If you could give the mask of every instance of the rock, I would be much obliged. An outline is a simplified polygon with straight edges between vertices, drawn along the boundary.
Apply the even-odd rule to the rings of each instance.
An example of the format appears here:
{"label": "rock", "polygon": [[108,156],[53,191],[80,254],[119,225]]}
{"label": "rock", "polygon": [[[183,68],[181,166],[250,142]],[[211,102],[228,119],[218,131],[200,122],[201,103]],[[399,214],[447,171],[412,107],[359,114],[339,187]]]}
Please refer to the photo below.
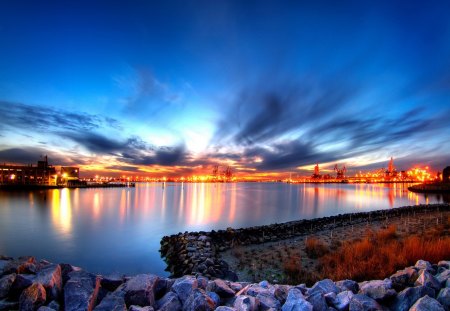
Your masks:
{"label": "rock", "polygon": [[19,303],[16,301],[0,300],[0,311],[4,311],[17,310],[19,307]]}
{"label": "rock", "polygon": [[69,273],[75,271],[81,271],[82,269],[78,267],[73,266],[69,264],[61,263],[63,264],[59,264],[61,268],[61,272],[63,285],[65,285],[69,278]]}
{"label": "rock", "polygon": [[235,292],[228,286],[226,282],[220,279],[215,279],[214,281],[209,283],[208,286],[208,290],[212,291],[218,294],[220,297],[225,298],[229,298],[234,296]]}
{"label": "rock", "polygon": [[395,298],[390,306],[391,310],[396,311],[408,311],[415,302],[419,299],[426,295],[431,296],[429,297],[434,297],[435,293],[433,289],[429,287],[421,286],[413,287],[407,288],[399,293]]}
{"label": "rock", "polygon": [[357,294],[355,295],[354,295],[349,304],[349,311],[384,311],[385,309],[375,300],[369,297],[362,294]]}
{"label": "rock", "polygon": [[399,291],[409,286],[413,286],[418,277],[418,273],[417,272],[414,268],[410,267],[402,270],[397,271],[396,273],[390,276],[392,283],[393,288]]}
{"label": "rock", "polygon": [[64,305],[66,311],[73,311],[92,310],[96,302],[98,292],[100,285],[100,279],[91,274],[84,271],[73,271],[68,274],[68,280],[64,287]]}
{"label": "rock", "polygon": [[289,290],[291,289],[291,286],[285,285],[275,285],[273,294],[278,301],[280,301],[281,304],[284,304],[287,298]]}
{"label": "rock", "polygon": [[52,309],[57,311],[60,310],[60,305],[56,300],[55,302],[54,300],[50,302],[47,306]]}
{"label": "rock", "polygon": [[4,269],[10,261],[10,259],[1,259],[0,257],[0,276],[3,275],[3,271]]}
{"label": "rock", "polygon": [[198,276],[197,279],[198,284],[198,288],[200,288],[206,290],[207,284],[208,286],[208,280],[209,282],[208,278],[207,278],[203,276]]}
{"label": "rock", "polygon": [[268,293],[261,293],[256,296],[257,301],[258,299],[259,301],[259,310],[263,310],[263,311],[268,310],[275,309],[273,310],[278,310],[282,307],[280,303],[272,294]]}
{"label": "rock", "polygon": [[243,288],[243,285],[239,283],[235,282],[230,282],[229,287],[230,285],[230,287],[233,291],[238,292]]}
{"label": "rock", "polygon": [[208,296],[204,290],[196,288],[191,293],[188,297],[183,305],[183,311],[210,311],[214,310],[216,306],[213,300]]}
{"label": "rock", "polygon": [[103,276],[102,277],[100,283],[102,288],[104,288],[111,292],[115,291],[120,285],[124,283],[124,278],[122,275],[118,274],[109,274],[111,275]]}
{"label": "rock", "polygon": [[243,311],[257,311],[259,306],[259,302],[254,297],[246,295],[241,295],[237,297],[236,298],[233,305],[233,306],[236,310]]}
{"label": "rock", "polygon": [[346,291],[349,290],[353,292],[355,294],[357,294],[359,290],[359,284],[356,282],[352,280],[344,280],[336,282],[336,286],[342,291]]}
{"label": "rock", "polygon": [[155,298],[154,295],[156,283],[159,278],[157,276],[146,274],[141,274],[131,278],[125,283],[124,288],[125,295],[124,297],[127,305],[149,306],[154,306],[155,302]]}
{"label": "rock", "polygon": [[342,293],[337,294],[333,302],[332,303],[333,307],[339,311],[343,311],[348,309],[350,302],[352,299],[354,295],[354,294],[352,291],[348,290],[344,291],[340,292]]}
{"label": "rock", "polygon": [[450,288],[442,288],[437,297],[437,301],[447,310],[450,310]]}
{"label": "rock", "polygon": [[14,282],[16,278],[16,274],[14,273],[3,276],[3,277],[0,278],[0,299],[7,297]]}
{"label": "rock", "polygon": [[441,287],[440,284],[440,282],[435,279],[434,276],[425,270],[421,270],[419,273],[419,276],[415,283],[416,286],[426,286],[432,288],[436,291],[439,291]]}
{"label": "rock", "polygon": [[216,308],[215,311],[236,311],[236,309],[231,307],[225,306],[220,306]]}
{"label": "rock", "polygon": [[441,304],[436,300],[435,299],[428,296],[425,296],[421,298],[410,308],[410,311],[445,311],[445,310]]}
{"label": "rock", "polygon": [[182,306],[180,300],[179,300],[177,295],[173,292],[169,291],[159,300],[156,303],[157,310],[166,311],[170,311],[175,310],[173,311],[181,310]]}
{"label": "rock", "polygon": [[19,306],[20,310],[36,310],[45,303],[46,299],[46,292],[44,286],[39,283],[33,283],[31,286],[24,290],[20,296],[19,301]]}
{"label": "rock", "polygon": [[440,286],[440,287],[444,287],[447,280],[450,279],[450,270],[446,269],[445,270],[435,275],[434,278],[439,282]]}
{"label": "rock", "polygon": [[18,259],[12,260],[8,260],[6,264],[4,265],[2,274],[20,273],[25,274],[32,273],[36,273],[28,269],[36,270],[36,261],[34,257],[26,256],[24,257],[19,257]]}
{"label": "rock", "polygon": [[268,281],[264,280],[260,282],[259,285],[260,287],[264,288],[268,288],[269,286],[269,285]]}
{"label": "rock", "polygon": [[127,311],[127,309],[124,298],[123,296],[116,293],[111,293],[105,297],[100,303],[99,305],[95,307],[94,311]]}
{"label": "rock", "polygon": [[425,270],[429,272],[435,271],[434,270],[431,264],[427,261],[422,260],[418,260],[415,265],[414,267],[415,267],[420,270]]}
{"label": "rock", "polygon": [[42,306],[38,308],[37,311],[55,311],[55,310],[47,306]]}
{"label": "rock", "polygon": [[176,280],[171,289],[171,290],[177,294],[182,304],[184,304],[187,299],[193,291],[194,290],[198,287],[198,282],[196,278],[192,276],[186,276]]}
{"label": "rock", "polygon": [[259,294],[264,293],[270,293],[270,289],[268,288],[263,288],[261,287],[257,284],[252,284],[247,288],[246,293],[246,294],[251,296],[255,297]]}
{"label": "rock", "polygon": [[331,292],[329,293],[324,295],[325,300],[328,305],[333,305],[334,300],[335,300],[337,295],[335,294],[337,293]]}
{"label": "rock", "polygon": [[316,291],[311,295],[310,295],[305,299],[313,306],[313,310],[316,311],[326,311],[328,310],[328,306],[326,302],[326,300],[323,293],[320,291]]}
{"label": "rock", "polygon": [[151,306],[147,306],[143,307],[134,305],[131,305],[128,311],[154,311],[154,308]]}
{"label": "rock", "polygon": [[444,267],[446,269],[450,269],[450,261],[439,261],[438,264],[439,267]]}
{"label": "rock", "polygon": [[42,284],[46,290],[47,294],[47,300],[59,299],[58,298],[62,290],[62,280],[61,267],[56,264],[50,264],[40,270],[36,277],[35,282]]}
{"label": "rock", "polygon": [[23,290],[30,286],[31,286],[34,281],[35,277],[35,275],[23,274],[17,274],[15,278],[14,282],[11,287],[9,293],[10,298],[17,299],[19,297]]}
{"label": "rock", "polygon": [[396,295],[396,291],[392,287],[392,282],[389,278],[384,280],[379,280],[367,281],[360,284],[360,289],[359,293],[366,295],[380,302],[384,302],[384,301],[388,300]]}
{"label": "rock", "polygon": [[308,295],[312,295],[317,292],[319,292],[323,294],[323,295],[328,293],[333,292],[337,294],[341,291],[340,290],[334,283],[334,282],[329,279],[325,279],[315,283],[312,288],[308,290]]}
{"label": "rock", "polygon": [[293,289],[290,289],[287,296],[286,301],[283,305],[281,310],[284,311],[312,311],[313,307],[304,297],[301,290],[296,288],[291,288]]}
{"label": "rock", "polygon": [[213,300],[216,306],[220,305],[221,298],[220,297],[217,293],[208,291],[206,292],[209,297]]}

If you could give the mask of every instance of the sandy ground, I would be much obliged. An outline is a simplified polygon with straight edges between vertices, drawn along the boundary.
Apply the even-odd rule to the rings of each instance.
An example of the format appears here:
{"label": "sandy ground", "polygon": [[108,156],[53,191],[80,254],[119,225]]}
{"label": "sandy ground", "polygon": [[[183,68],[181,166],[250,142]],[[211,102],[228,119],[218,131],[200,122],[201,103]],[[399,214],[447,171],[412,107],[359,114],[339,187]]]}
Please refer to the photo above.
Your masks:
{"label": "sandy ground", "polygon": [[[288,258],[294,256],[300,256],[301,260],[301,264],[303,268],[314,272],[319,262],[318,259],[309,258],[305,251],[305,243],[308,238],[314,237],[325,243],[330,250],[336,250],[342,242],[366,237],[370,229],[376,231],[391,225],[395,225],[400,238],[412,235],[422,235],[450,222],[450,211],[439,212],[412,213],[375,222],[344,226],[331,230],[318,231],[311,234],[300,236],[293,238],[279,241],[247,246],[239,246],[221,253],[221,257],[230,265],[230,269],[237,273],[240,281],[247,281],[254,282],[265,279],[273,283],[283,282],[285,276],[283,273],[282,262]],[[443,234],[450,235],[447,229]]]}

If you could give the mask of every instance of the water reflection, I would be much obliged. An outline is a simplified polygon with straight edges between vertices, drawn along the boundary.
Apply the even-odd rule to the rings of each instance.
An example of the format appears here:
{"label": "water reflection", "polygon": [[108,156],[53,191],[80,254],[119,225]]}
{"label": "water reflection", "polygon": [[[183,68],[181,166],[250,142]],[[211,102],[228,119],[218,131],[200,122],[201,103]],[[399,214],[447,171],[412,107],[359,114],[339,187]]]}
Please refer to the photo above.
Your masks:
{"label": "water reflection", "polygon": [[70,239],[72,227],[72,216],[71,195],[69,189],[63,189],[61,190],[52,190],[51,193],[52,197],[51,204],[51,214],[54,230],[58,232],[60,235],[66,239]]}

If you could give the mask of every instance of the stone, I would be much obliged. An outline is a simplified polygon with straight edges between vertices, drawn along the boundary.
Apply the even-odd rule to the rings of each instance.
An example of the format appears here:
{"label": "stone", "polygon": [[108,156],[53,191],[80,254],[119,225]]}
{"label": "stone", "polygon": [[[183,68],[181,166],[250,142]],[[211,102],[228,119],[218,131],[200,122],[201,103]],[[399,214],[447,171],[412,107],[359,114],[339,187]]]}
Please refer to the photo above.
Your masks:
{"label": "stone", "polygon": [[124,298],[127,305],[149,306],[154,306],[155,302],[154,294],[156,283],[159,278],[154,275],[145,274],[141,274],[133,277],[126,282],[123,290],[125,294]]}
{"label": "stone", "polygon": [[208,286],[208,280],[209,282],[208,278],[207,278],[203,276],[198,276],[197,279],[198,284],[198,288],[200,288],[206,290],[207,284]]}
{"label": "stone", "polygon": [[8,260],[6,264],[4,265],[2,273],[4,274],[19,273],[23,273],[21,274],[28,273],[35,273],[27,269],[31,269],[30,268],[34,270],[36,269],[28,264],[31,264],[35,265],[36,261],[34,257],[28,256],[24,256],[14,260]]}
{"label": "stone", "polygon": [[208,296],[204,290],[197,288],[195,288],[188,297],[183,305],[183,311],[210,311],[214,310],[216,306],[213,300]]}
{"label": "stone", "polygon": [[359,290],[359,284],[356,282],[352,280],[344,280],[336,282],[336,286],[342,291],[346,291],[349,290],[353,292],[355,294],[357,294]]}
{"label": "stone", "polygon": [[176,280],[171,289],[171,290],[177,294],[182,304],[184,304],[187,299],[193,291],[194,290],[198,287],[198,282],[196,278],[192,276],[185,276],[181,278]]}
{"label": "stone", "polygon": [[354,295],[349,304],[349,311],[384,311],[385,309],[375,300],[365,295],[361,294],[357,294],[355,295]]}
{"label": "stone", "polygon": [[436,299],[446,310],[450,310],[450,288],[443,288],[439,293]]}
{"label": "stone", "polygon": [[341,311],[347,310],[352,299],[354,295],[354,293],[352,291],[348,290],[344,291],[340,292],[342,293],[337,294],[333,302],[332,301],[332,305],[336,310]]}
{"label": "stone", "polygon": [[236,309],[231,307],[225,306],[220,306],[216,308],[215,311],[236,311]]}
{"label": "stone", "polygon": [[181,310],[182,306],[180,301],[177,295],[173,292],[169,291],[159,300],[156,303],[157,310],[165,311],[169,311],[174,310],[174,311]]}
{"label": "stone", "polygon": [[325,300],[328,305],[332,305],[337,296],[336,293],[332,292],[328,293],[324,295]]}
{"label": "stone", "polygon": [[47,306],[52,309],[57,311],[60,310],[60,305],[56,300],[55,302],[54,300],[50,302]]}
{"label": "stone", "polygon": [[440,286],[440,287],[444,287],[447,280],[450,279],[450,270],[446,269],[445,270],[435,275],[434,278],[439,282]]}
{"label": "stone", "polygon": [[236,298],[233,305],[233,306],[236,310],[243,311],[257,311],[259,306],[259,302],[257,301],[255,297],[250,296],[246,295],[241,295],[237,297]]}
{"label": "stone", "polygon": [[83,270],[81,268],[70,265],[71,264],[61,263],[63,264],[59,264],[61,268],[62,279],[63,285],[65,285],[69,278],[69,273],[75,271],[79,271]]}
{"label": "stone", "polygon": [[209,297],[213,300],[216,306],[220,305],[221,299],[219,295],[217,293],[208,291],[206,292]]}
{"label": "stone", "polygon": [[55,311],[55,310],[47,306],[42,306],[38,308],[37,311]]}
{"label": "stone", "polygon": [[103,276],[102,277],[100,283],[102,288],[104,288],[111,292],[115,291],[120,285],[124,283],[124,276],[119,274],[109,274],[111,275]]}
{"label": "stone", "polygon": [[418,273],[417,272],[414,268],[410,267],[402,270],[397,271],[396,273],[390,276],[392,283],[393,288],[399,291],[409,286],[413,286],[418,277]]}
{"label": "stone", "polygon": [[9,294],[10,298],[17,299],[19,297],[23,290],[32,285],[36,276],[35,275],[23,274],[19,274],[17,275],[16,275],[15,279],[10,289]]}
{"label": "stone", "polygon": [[268,288],[269,286],[269,285],[268,281],[264,280],[260,282],[259,285],[260,287],[264,288]]}
{"label": "stone", "polygon": [[450,269],[450,261],[439,261],[438,264],[439,267],[444,267],[446,269]]}
{"label": "stone", "polygon": [[44,286],[39,283],[33,283],[31,286],[24,290],[20,296],[19,301],[19,306],[20,310],[36,310],[45,303],[46,299],[46,292]]}
{"label": "stone", "polygon": [[316,291],[311,294],[312,295],[307,296],[306,300],[313,306],[313,310],[316,311],[326,311],[328,310],[328,306],[324,295],[321,291]]}
{"label": "stone", "polygon": [[243,288],[243,285],[240,283],[234,282],[230,282],[229,287],[230,285],[230,287],[233,291],[238,292]]}
{"label": "stone", "polygon": [[437,281],[433,275],[425,270],[421,270],[419,273],[419,276],[415,283],[416,286],[426,286],[434,289],[435,291],[439,291],[441,287],[441,285],[439,281]]}
{"label": "stone", "polygon": [[284,304],[287,298],[289,290],[291,289],[291,286],[287,285],[274,285],[274,290],[273,294],[275,297],[275,298],[279,300],[281,304]]}
{"label": "stone", "polygon": [[128,310],[129,311],[154,311],[154,308],[151,306],[146,306],[144,307],[133,305],[132,304]]}
{"label": "stone", "polygon": [[16,278],[16,274],[14,273],[3,276],[3,277],[0,278],[0,299],[2,299],[6,297],[8,297],[10,290]]}
{"label": "stone", "polygon": [[337,294],[341,291],[340,290],[334,283],[334,282],[329,279],[325,279],[315,283],[312,288],[308,290],[308,295],[312,295],[317,292],[319,292],[323,294],[323,295],[328,293],[333,292]]}
{"label": "stone", "polygon": [[445,310],[441,304],[436,300],[435,299],[428,296],[425,296],[421,298],[410,308],[410,311],[445,311]]}
{"label": "stone", "polygon": [[123,296],[116,293],[111,293],[105,297],[100,303],[100,304],[95,307],[94,311],[127,311],[127,309],[124,298]]}
{"label": "stone", "polygon": [[61,267],[56,264],[50,264],[40,270],[35,279],[35,282],[42,284],[46,290],[47,294],[47,300],[59,299],[58,298],[62,290],[62,280]]}
{"label": "stone", "polygon": [[66,311],[75,311],[92,310],[96,302],[97,297],[100,286],[100,279],[95,276],[91,274],[81,270],[82,271],[73,271],[68,274],[68,280],[64,287],[64,305]]}
{"label": "stone", "polygon": [[212,291],[216,293],[222,298],[229,298],[234,296],[235,292],[228,286],[226,282],[220,279],[215,279],[214,281],[209,283],[208,286],[208,290]]}
{"label": "stone", "polygon": [[367,281],[360,284],[360,288],[359,293],[365,295],[374,299],[379,302],[383,302],[390,299],[396,295],[396,291],[392,287],[392,282],[389,278],[384,280],[379,280]]}
{"label": "stone", "polygon": [[17,301],[1,300],[0,301],[0,311],[5,311],[16,310],[19,308],[19,304]]}
{"label": "stone", "polygon": [[261,287],[257,284],[252,284],[247,288],[246,293],[248,295],[255,297],[259,294],[264,293],[270,293],[270,289],[268,288],[263,288]]}
{"label": "stone", "polygon": [[314,309],[313,308],[312,304],[307,301],[306,300],[303,295],[301,290],[296,288],[293,288],[289,290],[286,300],[281,309],[283,311],[311,311]]}
{"label": "stone", "polygon": [[256,296],[257,301],[258,299],[259,301],[259,310],[265,311],[268,310],[275,309],[273,310],[278,310],[282,307],[280,303],[272,294],[268,293],[261,293]]}
{"label": "stone", "polygon": [[429,272],[435,271],[434,270],[431,264],[427,261],[422,260],[418,260],[415,265],[414,267],[415,267],[420,270],[425,270]]}
{"label": "stone", "polygon": [[397,295],[393,301],[390,306],[391,310],[396,311],[408,311],[415,302],[419,299],[427,295],[434,298],[435,292],[432,288],[423,286],[419,286],[415,287],[406,288]]}

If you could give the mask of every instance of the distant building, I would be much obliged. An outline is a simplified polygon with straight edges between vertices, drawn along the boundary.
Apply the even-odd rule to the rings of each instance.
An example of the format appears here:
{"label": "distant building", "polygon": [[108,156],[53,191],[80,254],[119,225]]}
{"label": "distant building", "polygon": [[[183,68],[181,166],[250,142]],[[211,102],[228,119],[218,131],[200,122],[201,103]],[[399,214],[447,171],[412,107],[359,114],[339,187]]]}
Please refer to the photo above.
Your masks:
{"label": "distant building", "polygon": [[0,165],[0,184],[14,184],[21,185],[19,184],[30,185],[41,185],[56,184],[56,170],[53,166],[48,164],[48,160],[46,156],[44,161],[37,161],[37,166],[29,165],[8,165],[6,164]]}
{"label": "distant building", "polygon": [[75,184],[73,183],[78,183],[79,179],[79,169],[78,167],[74,167],[62,166],[60,172],[61,183],[68,185]]}
{"label": "distant building", "polygon": [[450,166],[448,166],[443,170],[442,177],[442,181],[445,182],[450,182]]}

